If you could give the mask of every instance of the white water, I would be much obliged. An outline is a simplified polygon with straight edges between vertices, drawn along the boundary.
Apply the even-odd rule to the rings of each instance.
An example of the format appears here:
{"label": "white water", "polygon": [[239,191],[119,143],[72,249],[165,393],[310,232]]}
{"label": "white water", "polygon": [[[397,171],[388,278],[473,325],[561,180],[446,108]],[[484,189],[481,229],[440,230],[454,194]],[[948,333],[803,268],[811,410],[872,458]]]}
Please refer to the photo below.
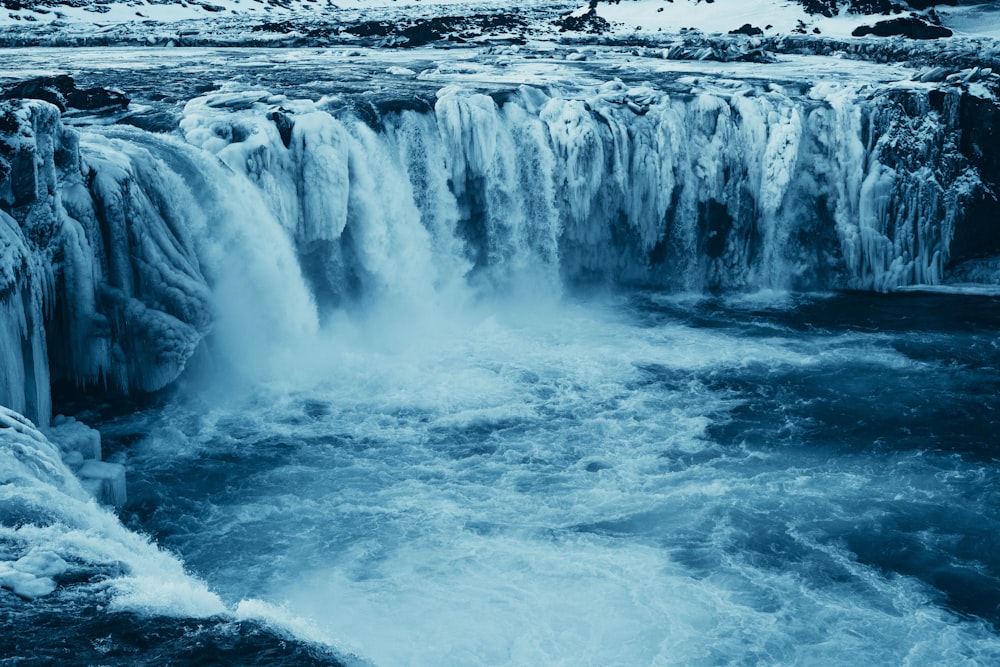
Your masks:
{"label": "white water", "polygon": [[798,440],[810,425],[794,417],[774,435],[789,444],[720,443],[707,429],[728,422],[749,397],[716,386],[720,378],[810,377],[854,366],[871,375],[938,377],[937,365],[912,361],[892,348],[890,337],[853,334],[801,338],[776,328],[772,336],[745,337],[661,321],[652,326],[613,303],[531,305],[522,301],[515,306],[487,302],[454,315],[413,322],[382,312],[338,322],[308,349],[287,377],[206,408],[172,408],[139,428],[153,430],[132,452],[132,464],[150,477],[150,498],[163,505],[151,522],[228,600],[257,596],[307,624],[313,637],[380,665],[703,665],[746,661],[774,664],[986,664],[1000,653],[995,633],[979,621],[962,620],[936,602],[935,593],[915,576],[888,575],[860,562],[835,535],[856,522],[881,524],[897,508],[960,500],[964,481],[945,482],[952,462],[907,453],[840,457]]}

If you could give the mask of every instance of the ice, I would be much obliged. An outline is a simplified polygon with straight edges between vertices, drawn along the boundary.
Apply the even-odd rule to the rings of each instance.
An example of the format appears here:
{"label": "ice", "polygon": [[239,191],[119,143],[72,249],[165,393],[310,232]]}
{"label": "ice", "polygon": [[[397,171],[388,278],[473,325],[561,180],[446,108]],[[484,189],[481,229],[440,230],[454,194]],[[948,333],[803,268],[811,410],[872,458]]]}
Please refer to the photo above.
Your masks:
{"label": "ice", "polygon": [[85,460],[94,460],[98,461],[102,460],[101,439],[100,433],[72,417],[56,415],[47,429],[42,429],[45,436],[59,447],[63,454],[64,459],[73,453],[78,453]]}
{"label": "ice", "polygon": [[[186,617],[207,617],[227,612],[224,604],[199,581],[188,576],[178,559],[152,545],[146,537],[128,531],[111,511],[101,507],[61,460],[59,449],[23,416],[0,405],[0,545],[0,585],[28,599],[45,596],[56,590],[58,577],[70,568],[94,580],[94,585],[111,594],[111,603],[118,608]],[[87,485],[100,486],[108,501],[125,502],[124,467],[90,460],[84,464]]]}
{"label": "ice", "polygon": [[[19,102],[20,140],[33,165],[13,203],[14,223],[4,214],[1,227],[16,255],[5,257],[5,270],[18,273],[18,290],[12,285],[1,293],[0,305],[5,311],[4,357],[23,390],[35,393],[19,399],[8,388],[0,397],[45,425],[50,415],[48,392],[49,357],[38,352],[49,337],[54,375],[82,385],[109,378],[119,388],[157,389],[176,378],[208,326],[207,291],[186,229],[179,223],[187,217],[171,205],[179,195],[166,170],[148,161],[140,163],[108,142],[92,142],[81,148],[79,134],[62,126],[57,109],[45,102]],[[58,309],[63,316],[54,331],[46,331],[43,313]],[[26,340],[29,353],[22,355],[13,347],[18,338]],[[23,232],[33,240],[30,248],[17,238]]]}
{"label": "ice", "polygon": [[0,405],[0,469],[0,482],[9,483],[27,479],[40,480],[58,489],[63,493],[79,499],[86,497],[72,473],[63,465],[58,448],[54,445],[37,429],[33,423],[13,410]]}
{"label": "ice", "polygon": [[50,594],[55,590],[56,584],[54,580],[48,577],[39,577],[9,564],[0,562],[0,586],[4,587],[25,598],[32,599]]}
{"label": "ice", "polygon": [[[29,415],[43,425],[50,416],[50,394],[44,320],[44,296],[51,290],[51,276],[47,253],[35,253],[26,240],[23,227],[30,231],[37,226],[43,229],[50,226],[43,216],[27,215],[22,223],[0,210],[0,369],[0,404]],[[35,198],[39,170],[48,171],[45,156],[36,154],[37,149],[46,150],[45,142],[35,142],[39,129],[53,122],[53,113],[47,113],[37,120],[24,106],[11,109],[17,119],[20,130],[17,137],[11,137],[16,147],[16,158],[11,164],[10,178],[4,180],[4,191],[0,196],[8,205],[20,204]]]}
{"label": "ice", "polygon": [[126,473],[124,465],[92,460],[84,463],[76,472],[84,488],[100,503],[118,508],[123,507],[127,501],[126,486]]}

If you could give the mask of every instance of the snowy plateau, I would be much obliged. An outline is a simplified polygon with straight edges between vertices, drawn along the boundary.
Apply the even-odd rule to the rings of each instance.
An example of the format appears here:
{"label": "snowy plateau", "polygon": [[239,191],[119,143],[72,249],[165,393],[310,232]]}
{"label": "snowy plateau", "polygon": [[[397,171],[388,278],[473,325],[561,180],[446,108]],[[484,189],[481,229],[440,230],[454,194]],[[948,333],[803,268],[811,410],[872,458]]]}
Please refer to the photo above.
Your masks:
{"label": "snowy plateau", "polygon": [[0,665],[1000,665],[1000,3],[969,0],[520,0],[0,0]]}

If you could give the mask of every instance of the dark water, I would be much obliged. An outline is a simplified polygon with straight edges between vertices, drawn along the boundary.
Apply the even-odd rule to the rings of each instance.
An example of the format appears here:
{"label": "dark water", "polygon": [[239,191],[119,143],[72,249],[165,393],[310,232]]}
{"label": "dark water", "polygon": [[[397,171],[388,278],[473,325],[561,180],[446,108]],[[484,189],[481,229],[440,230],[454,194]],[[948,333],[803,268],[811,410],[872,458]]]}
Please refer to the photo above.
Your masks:
{"label": "dark water", "polygon": [[4,597],[4,653],[69,664],[333,664],[347,654],[378,665],[901,664],[995,664],[1000,658],[1000,465],[997,460],[1000,297],[938,294],[757,295],[728,298],[677,297],[648,292],[539,306],[489,304],[427,322],[399,321],[385,314],[339,322],[283,376],[254,387],[185,388],[172,402],[103,421],[105,447],[130,465],[130,500],[121,521],[179,557],[191,575],[203,580],[231,612],[199,619],[158,616],[120,605],[112,613],[72,581],[36,603]]}
{"label": "dark water", "polygon": [[336,666],[341,664],[327,649],[284,636],[258,623],[221,618],[182,619],[126,613],[109,613],[91,600],[82,600],[63,595],[43,601],[26,602],[5,591],[0,591],[4,632],[0,640],[0,664],[13,666],[76,665],[138,666],[191,665],[195,666],[238,665]]}

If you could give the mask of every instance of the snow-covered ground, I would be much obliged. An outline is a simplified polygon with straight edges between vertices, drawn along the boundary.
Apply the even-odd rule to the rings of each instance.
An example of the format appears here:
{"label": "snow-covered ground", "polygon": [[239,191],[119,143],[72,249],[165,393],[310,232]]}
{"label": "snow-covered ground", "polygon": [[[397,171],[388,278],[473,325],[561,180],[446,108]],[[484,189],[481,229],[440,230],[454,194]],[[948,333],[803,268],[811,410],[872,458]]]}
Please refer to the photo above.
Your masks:
{"label": "snow-covered ground", "polygon": [[145,39],[182,24],[187,32],[211,32],[241,43],[266,40],[268,34],[310,32],[302,26],[313,26],[312,33],[321,32],[329,42],[354,35],[347,28],[367,21],[400,26],[448,17],[504,16],[517,24],[516,34],[510,36],[507,24],[471,26],[471,32],[485,36],[554,39],[559,37],[597,33],[619,39],[634,37],[646,40],[693,31],[705,34],[726,34],[748,24],[765,36],[792,35],[850,38],[857,28],[893,18],[914,16],[931,23],[938,21],[959,37],[1000,37],[1000,9],[992,3],[937,7],[932,10],[871,15],[850,13],[843,7],[831,16],[808,12],[798,0],[605,0],[596,4],[575,0],[520,0],[516,3],[481,0],[202,0],[14,0],[0,11],[0,40],[7,44],[25,43],[34,37],[50,41],[56,37],[83,38],[115,33],[119,38]]}
{"label": "snow-covered ground", "polygon": [[[682,0],[671,2],[663,0],[626,0],[615,4],[598,5],[597,14],[617,26],[619,31],[633,31],[639,34],[676,33],[683,29],[694,29],[707,33],[727,33],[748,23],[767,34],[805,32],[836,37],[847,37],[858,26],[872,23],[870,16],[841,14],[830,18],[819,15],[809,15],[802,5],[792,0],[717,0],[711,3]],[[820,33],[812,33],[817,28]]]}

